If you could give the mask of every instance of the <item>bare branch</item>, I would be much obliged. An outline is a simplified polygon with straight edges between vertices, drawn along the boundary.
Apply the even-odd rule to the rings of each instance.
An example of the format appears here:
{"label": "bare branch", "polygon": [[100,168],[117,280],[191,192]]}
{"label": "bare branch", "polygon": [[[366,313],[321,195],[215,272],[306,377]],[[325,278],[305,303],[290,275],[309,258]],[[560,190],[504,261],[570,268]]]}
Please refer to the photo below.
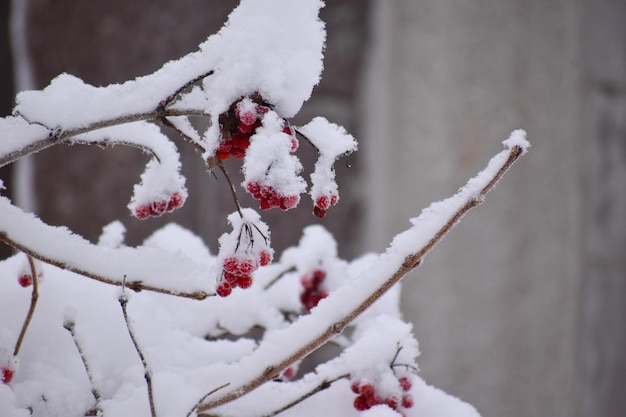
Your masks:
{"label": "bare branch", "polygon": [[[451,213],[445,222],[422,247],[407,255],[390,277],[363,299],[359,300],[355,308],[348,314],[340,318],[327,328],[322,333],[310,332],[311,338],[302,341],[302,345],[291,354],[277,363],[269,364],[254,378],[238,386],[232,386],[218,397],[198,407],[199,412],[206,411],[239,398],[277,376],[283,370],[295,362],[303,358],[326,342],[337,334],[342,332],[345,327],[389,290],[410,271],[420,265],[424,257],[450,230],[469,210],[481,204],[484,200],[485,196],[512,165],[525,151],[520,145],[514,145],[508,150],[508,155],[497,170],[490,169],[489,172],[494,172],[486,184],[476,192],[467,197],[464,204]],[[314,309],[309,316],[310,320],[300,326],[313,325],[316,313]],[[499,163],[501,153],[492,159],[493,163]],[[464,194],[465,186],[455,196]],[[262,343],[256,352],[261,351]],[[334,296],[330,294],[328,302]],[[488,168],[493,168],[490,161]],[[302,331],[304,329],[298,328],[294,330]],[[298,334],[307,334],[306,331]]]}
{"label": "bare branch", "polygon": [[264,417],[273,417],[287,410],[300,403],[321,391],[328,389],[332,384],[342,379],[350,377],[347,375],[342,375],[338,377],[331,380],[322,382],[311,390],[295,400],[287,404],[279,409],[272,412],[263,416]]}
{"label": "bare branch", "polygon": [[156,411],[154,401],[152,383],[152,375],[144,355],[138,343],[128,317],[127,309],[128,297],[125,291],[125,287],[123,285],[122,292],[118,300],[121,306],[127,329],[133,345],[142,363],[144,370],[144,379],[145,377],[148,393],[148,397],[151,414],[152,417],[156,417]]}
{"label": "bare branch", "polygon": [[87,412],[92,414],[85,414],[88,415],[96,415],[100,409],[100,404],[101,395],[96,387],[95,382],[86,357],[83,350],[75,330],[75,322],[71,320],[66,320],[62,326],[70,333],[78,352],[81,359],[91,385],[91,392],[94,398],[95,403],[92,409]]}
{"label": "bare branch", "polygon": [[38,280],[36,266],[33,257],[29,255],[27,255],[28,260],[31,273],[33,282],[32,280],[33,289],[32,289],[30,305],[15,346],[13,356],[17,356],[19,352],[24,338],[35,311],[36,306],[39,295],[38,290]]}

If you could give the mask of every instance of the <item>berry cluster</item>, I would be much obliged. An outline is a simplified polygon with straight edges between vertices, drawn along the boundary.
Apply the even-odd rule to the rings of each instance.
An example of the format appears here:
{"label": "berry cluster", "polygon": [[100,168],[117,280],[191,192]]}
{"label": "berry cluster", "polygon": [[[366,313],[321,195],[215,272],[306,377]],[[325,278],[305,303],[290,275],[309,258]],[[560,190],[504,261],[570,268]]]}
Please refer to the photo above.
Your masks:
{"label": "berry cluster", "polygon": [[235,158],[240,159],[244,157],[246,151],[250,144],[250,137],[255,134],[256,130],[261,124],[262,116],[270,110],[268,106],[256,103],[261,99],[254,95],[255,101],[249,97],[245,97],[234,103],[228,111],[220,116],[221,134],[220,142],[215,155],[221,160],[225,160],[232,156]]}
{"label": "berry cluster", "polygon": [[14,370],[8,367],[2,367],[0,371],[1,373],[0,377],[3,384],[10,384],[14,376],[15,372]]}
{"label": "berry cluster", "polygon": [[267,250],[262,250],[257,259],[246,256],[241,257],[233,256],[225,258],[222,265],[223,269],[222,278],[216,290],[217,294],[223,298],[231,294],[233,288],[238,287],[244,289],[249,288],[252,284],[252,273],[260,266],[266,266],[271,262],[272,258],[271,252]]}
{"label": "berry cluster", "polygon": [[351,388],[354,393],[359,395],[355,399],[353,404],[356,410],[363,411],[369,409],[376,405],[384,404],[404,416],[403,410],[412,407],[414,403],[412,396],[408,393],[413,385],[408,377],[400,377],[398,381],[402,392],[400,397],[394,395],[383,397],[377,392],[374,384],[367,381],[353,381]]}
{"label": "berry cluster", "polygon": [[283,210],[288,210],[297,206],[300,200],[299,195],[282,195],[275,190],[271,185],[262,185],[255,181],[247,182],[246,189],[255,199],[260,200],[260,208],[263,210],[279,207]]}
{"label": "berry cluster", "polygon": [[157,217],[174,210],[182,206],[184,202],[184,198],[182,194],[178,192],[174,192],[168,199],[159,199],[147,204],[137,206],[133,213],[136,218],[142,220],[151,217]]}
{"label": "berry cluster", "polygon": [[329,195],[323,195],[319,197],[315,200],[315,204],[313,210],[314,215],[321,218],[324,217],[328,209],[332,206],[336,205],[338,201],[338,194],[331,194]]}
{"label": "berry cluster", "polygon": [[[232,156],[235,158],[240,159],[244,157],[252,136],[256,133],[256,129],[261,126],[263,117],[271,108],[263,100],[260,95],[255,93],[253,95],[244,97],[233,103],[228,111],[220,115],[219,120],[221,131],[221,137],[216,153],[216,157],[221,160],[225,160]],[[295,136],[295,131],[285,122],[285,126],[282,131],[291,137],[291,152],[295,152],[298,147],[298,142]]]}
{"label": "berry cluster", "polygon": [[313,270],[313,272],[302,277],[301,282],[304,288],[304,290],[300,296],[300,300],[306,312],[308,312],[313,308],[324,298],[328,296],[328,291],[322,286],[326,278],[326,272],[320,269]]}

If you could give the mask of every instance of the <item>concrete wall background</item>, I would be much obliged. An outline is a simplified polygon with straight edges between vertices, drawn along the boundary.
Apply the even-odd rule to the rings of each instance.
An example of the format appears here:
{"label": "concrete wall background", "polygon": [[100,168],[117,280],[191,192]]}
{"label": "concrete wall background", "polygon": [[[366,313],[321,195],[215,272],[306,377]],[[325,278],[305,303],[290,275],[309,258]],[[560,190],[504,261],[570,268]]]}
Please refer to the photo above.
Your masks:
{"label": "concrete wall background", "polygon": [[387,2],[377,0],[373,18],[374,36],[364,107],[370,119],[363,149],[374,167],[366,181],[376,198],[370,204],[368,246],[380,249],[430,202],[447,197],[485,165],[489,157],[501,149],[499,144],[512,130],[524,127],[533,146],[481,206],[467,216],[404,283],[403,308],[414,327],[422,349],[421,368],[427,381],[475,405],[484,416],[623,416],[626,354],[626,269],[623,258],[626,253],[626,128],[626,56],[626,3],[622,1],[550,1],[432,0]]}

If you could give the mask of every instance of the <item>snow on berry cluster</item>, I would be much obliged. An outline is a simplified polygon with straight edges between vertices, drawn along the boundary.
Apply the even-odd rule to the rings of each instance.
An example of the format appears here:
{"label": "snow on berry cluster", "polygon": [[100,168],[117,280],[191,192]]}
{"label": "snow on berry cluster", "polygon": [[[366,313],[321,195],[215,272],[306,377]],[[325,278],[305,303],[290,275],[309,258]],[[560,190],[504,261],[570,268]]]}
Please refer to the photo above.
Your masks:
{"label": "snow on berry cluster", "polygon": [[273,251],[270,246],[270,238],[268,226],[260,220],[260,216],[252,209],[243,209],[241,213],[236,212],[229,215],[228,220],[233,229],[230,233],[223,234],[219,239],[220,249],[218,255],[218,263],[222,268],[218,277],[216,291],[219,296],[224,297],[229,296],[235,287],[246,289],[252,285],[252,275],[259,267],[268,265],[272,261]]}
{"label": "snow on berry cluster", "polygon": [[[358,394],[353,403],[355,409],[362,411],[367,410],[374,406],[383,404],[386,405],[403,416],[405,415],[404,411],[409,408],[413,407],[414,403],[413,397],[409,392],[413,386],[409,376],[402,376],[395,381],[395,387],[376,385],[379,381],[367,379],[356,379],[352,381],[351,388],[354,393]],[[389,385],[389,381],[386,381],[387,385]]]}
{"label": "snow on berry cluster", "polygon": [[187,197],[187,191],[185,185],[185,178],[181,175],[172,175],[172,171],[166,168],[157,159],[153,158],[148,163],[144,172],[141,177],[141,183],[134,186],[134,191],[133,198],[128,206],[132,214],[137,218],[142,220],[151,217],[157,217],[181,207],[184,203]]}
{"label": "snow on berry cluster", "polygon": [[286,210],[296,207],[300,200],[300,194],[306,190],[306,182],[299,174],[302,169],[302,164],[293,153],[297,147],[291,127],[271,109],[263,117],[261,126],[257,128],[254,136],[247,151],[242,169],[244,174],[243,186],[254,198],[260,201],[260,207],[264,210],[276,207]]}
{"label": "snow on berry cluster", "polygon": [[301,282],[304,289],[300,296],[300,300],[306,312],[309,312],[313,308],[324,298],[329,294],[325,284],[326,272],[321,269],[316,269],[311,272],[306,274],[301,278]]}
{"label": "snow on berry cluster", "polygon": [[310,195],[314,203],[313,213],[319,217],[323,217],[331,206],[336,205],[339,199],[338,188],[335,178],[334,163],[340,156],[351,153],[357,149],[357,142],[344,128],[332,123],[321,117],[316,117],[309,123],[299,129],[318,150],[319,156],[313,172],[310,177],[312,185],[310,191]]}

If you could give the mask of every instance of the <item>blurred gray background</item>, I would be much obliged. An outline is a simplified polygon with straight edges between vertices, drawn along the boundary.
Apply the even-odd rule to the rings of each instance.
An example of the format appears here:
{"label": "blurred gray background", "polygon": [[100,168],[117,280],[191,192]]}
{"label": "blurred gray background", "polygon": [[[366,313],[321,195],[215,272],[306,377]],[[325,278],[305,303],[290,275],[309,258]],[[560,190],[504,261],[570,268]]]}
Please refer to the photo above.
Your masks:
{"label": "blurred gray background", "polygon": [[[421,374],[428,382],[474,405],[483,416],[619,417],[626,415],[626,82],[626,2],[622,0],[470,0],[329,0],[322,14],[329,30],[324,79],[295,122],[303,123],[320,114],[344,126],[360,140],[360,151],[337,166],[343,201],[321,221],[310,216],[310,207],[268,216],[277,250],[298,242],[292,230],[315,221],[326,225],[340,241],[341,256],[350,258],[364,251],[380,250],[429,202],[447,197],[484,166],[513,129],[524,128],[532,145],[531,152],[516,164],[481,207],[471,212],[404,282],[403,308],[421,344]],[[95,0],[29,0],[25,15],[27,49],[31,64],[34,88],[42,88],[59,72],[70,72],[96,85],[118,82],[156,70],[164,62],[196,49],[196,45],[218,29],[236,2],[219,0]],[[213,179],[189,146],[179,143],[186,162],[190,198],[187,205],[169,218],[140,222],[131,219],[125,206],[146,159],[134,150],[118,148],[104,151],[78,146],[49,149],[34,158],[34,186],[37,213],[51,224],[63,224],[95,241],[103,225],[118,218],[127,226],[129,243],[137,243],[164,221],[177,221],[202,236],[214,252],[216,237],[226,228],[224,213],[234,211],[223,178]],[[14,90],[9,25],[1,33],[0,102],[4,114],[9,114]],[[10,7],[3,1],[3,23],[9,23]],[[10,166],[0,172],[8,186],[12,174]],[[314,155],[310,153],[303,158],[311,163]]]}

